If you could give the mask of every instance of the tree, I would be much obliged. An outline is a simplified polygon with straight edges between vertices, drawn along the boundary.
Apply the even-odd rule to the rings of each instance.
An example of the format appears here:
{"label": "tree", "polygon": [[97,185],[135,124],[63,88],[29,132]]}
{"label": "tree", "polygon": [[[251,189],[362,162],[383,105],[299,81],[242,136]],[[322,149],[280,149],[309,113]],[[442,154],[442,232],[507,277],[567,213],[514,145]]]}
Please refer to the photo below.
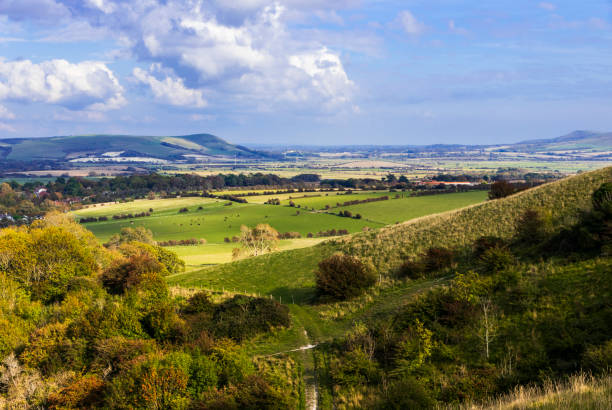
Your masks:
{"label": "tree", "polygon": [[249,256],[257,256],[275,249],[276,248],[279,236],[278,232],[268,224],[259,224],[253,228],[250,228],[245,225],[241,226],[241,235],[239,240],[245,252],[249,254]]}
{"label": "tree", "polygon": [[484,344],[486,358],[488,361],[490,354],[490,344],[497,335],[497,330],[498,326],[497,322],[497,318],[494,312],[494,305],[489,297],[482,297],[480,301],[481,314],[478,331],[478,336]]}
{"label": "tree", "polygon": [[515,187],[512,184],[505,180],[501,180],[493,183],[490,190],[488,194],[489,199],[497,199],[506,197],[515,193],[516,191]]}
{"label": "tree", "polygon": [[316,281],[317,291],[320,296],[325,296],[340,300],[351,298],[361,294],[376,282],[376,274],[371,264],[366,263],[355,257],[339,253],[337,253],[320,262],[319,269],[316,273]]}
{"label": "tree", "polygon": [[105,245],[106,247],[110,248],[114,248],[124,243],[135,242],[141,242],[147,244],[153,245],[157,244],[153,237],[152,231],[142,226],[139,226],[134,228],[127,227],[121,229],[120,233],[113,235]]}

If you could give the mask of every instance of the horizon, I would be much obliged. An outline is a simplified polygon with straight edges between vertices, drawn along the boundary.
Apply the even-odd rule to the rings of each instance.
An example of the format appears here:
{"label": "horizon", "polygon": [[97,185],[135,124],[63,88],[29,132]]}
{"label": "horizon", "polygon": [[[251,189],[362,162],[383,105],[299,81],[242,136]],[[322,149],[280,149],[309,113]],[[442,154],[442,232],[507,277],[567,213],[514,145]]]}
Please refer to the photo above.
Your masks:
{"label": "horizon", "polygon": [[315,148],[320,147],[331,148],[354,147],[388,147],[392,148],[397,147],[422,147],[445,146],[459,146],[478,147],[511,145],[551,140],[566,137],[576,133],[588,133],[602,135],[610,134],[610,132],[604,131],[582,130],[573,130],[573,131],[554,137],[524,140],[513,142],[503,142],[488,144],[448,143],[418,144],[319,144],[299,144],[277,143],[245,143],[235,142],[216,134],[208,132],[196,132],[188,134],[174,135],[168,135],[160,134],[156,135],[138,134],[114,134],[98,133],[78,134],[29,137],[4,137],[0,136],[0,140],[29,139],[61,138],[66,137],[86,137],[97,136],[101,137],[110,136],[141,137],[150,137],[154,138],[171,137],[183,137],[195,135],[211,135],[233,145],[244,145],[248,147],[263,148],[275,148],[284,146],[288,148],[310,147]]}
{"label": "horizon", "polygon": [[461,1],[392,1],[344,0],[331,7],[319,0],[241,1],[228,6],[218,2],[94,0],[79,3],[69,0],[8,0],[0,4],[0,138],[22,138],[73,134],[146,134],[186,135],[203,128],[236,144],[305,145],[371,145],[372,139],[381,145],[425,145],[440,144],[493,145],[556,137],[576,129],[612,129],[608,91],[611,81],[612,1],[596,0],[578,4],[568,1],[502,1],[484,5]]}

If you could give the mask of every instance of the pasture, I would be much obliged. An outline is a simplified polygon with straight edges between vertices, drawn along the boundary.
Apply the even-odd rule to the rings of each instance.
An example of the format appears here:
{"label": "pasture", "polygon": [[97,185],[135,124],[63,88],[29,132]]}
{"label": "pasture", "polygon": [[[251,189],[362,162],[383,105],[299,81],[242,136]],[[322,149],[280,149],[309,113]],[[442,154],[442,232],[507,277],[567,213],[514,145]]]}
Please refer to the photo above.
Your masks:
{"label": "pasture", "polygon": [[[240,234],[240,227],[244,225],[252,227],[259,223],[267,223],[280,232],[299,232],[303,238],[283,240],[279,242],[278,250],[288,250],[313,246],[325,240],[317,237],[317,232],[335,229],[356,233],[368,228],[375,229],[395,222],[458,208],[483,201],[487,195],[483,191],[409,198],[408,193],[378,192],[356,192],[349,194],[338,192],[297,193],[277,195],[247,197],[248,201],[257,203],[242,204],[209,198],[191,197],[166,199],[138,200],[132,202],[101,204],[73,212],[78,218],[107,216],[109,220],[84,224],[100,241],[105,242],[124,227],[143,226],[151,230],[158,241],[178,240],[194,238],[207,240],[205,244],[171,247],[186,263],[189,271],[208,265],[230,262],[232,249],[239,246],[230,240]],[[336,208],[337,203],[386,196],[391,196],[388,200]],[[127,219],[111,219],[114,215],[135,214],[149,211],[151,216]],[[362,219],[341,217],[335,214],[345,209],[362,215]],[[271,197],[282,199],[281,205],[266,205],[262,203]],[[332,208],[327,212],[320,211],[328,205]],[[287,206],[291,200],[297,207]],[[314,238],[307,237],[310,232]]]}

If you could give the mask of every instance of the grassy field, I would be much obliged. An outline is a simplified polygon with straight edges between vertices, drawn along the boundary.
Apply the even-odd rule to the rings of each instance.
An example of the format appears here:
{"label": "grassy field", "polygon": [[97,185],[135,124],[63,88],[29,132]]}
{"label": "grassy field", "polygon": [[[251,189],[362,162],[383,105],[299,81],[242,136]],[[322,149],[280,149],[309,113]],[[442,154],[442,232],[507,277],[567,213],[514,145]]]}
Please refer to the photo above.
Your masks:
{"label": "grassy field", "polygon": [[[103,243],[125,227],[144,226],[153,232],[155,239],[162,241],[193,238],[206,240],[206,244],[193,246],[179,246],[171,248],[185,260],[189,270],[207,265],[229,262],[235,243],[227,243],[224,239],[239,235],[241,225],[253,226],[259,223],[268,223],[280,232],[299,232],[304,238],[280,241],[279,250],[287,250],[310,246],[322,242],[322,238],[306,238],[309,233],[316,235],[319,231],[346,229],[350,233],[360,232],[365,228],[380,228],[387,224],[484,201],[485,192],[476,192],[440,195],[428,197],[406,197],[354,206],[363,214],[363,219],[345,218],[318,211],[312,212],[287,206],[292,195],[294,203],[321,210],[326,204],[335,207],[336,203],[397,194],[386,192],[360,192],[348,195],[324,194],[320,196],[296,199],[295,196],[320,195],[316,193],[300,194],[286,194],[281,206],[252,203],[240,204],[206,198],[186,198],[142,200],[124,203],[111,203],[92,206],[75,212],[76,218],[108,216],[108,221],[85,224]],[[116,220],[110,219],[113,215],[146,212],[153,209],[150,217]],[[262,197],[255,196],[247,199],[263,201]],[[181,208],[187,208],[189,212],[179,213]],[[330,209],[335,213],[339,209]]]}
{"label": "grassy field", "polygon": [[333,240],[308,248],[291,250],[212,267],[171,278],[170,283],[190,287],[219,287],[226,283],[253,292],[287,298],[299,294],[302,302],[310,299],[314,291],[314,271],[319,261],[336,250],[370,259],[382,274],[390,273],[407,257],[417,254],[430,246],[460,246],[471,242],[483,235],[495,235],[507,237],[513,234],[515,222],[521,211],[531,207],[537,207],[551,211],[552,218],[571,220],[578,210],[588,207],[591,192],[604,182],[612,180],[612,168],[607,168],[538,187],[501,200],[491,201],[457,210],[424,217],[371,232],[362,233],[340,240]]}
{"label": "grassy field", "polygon": [[361,214],[366,220],[379,223],[390,224],[409,220],[427,215],[439,213],[455,209],[482,202],[487,199],[487,192],[483,191],[472,191],[472,192],[445,194],[431,196],[413,197],[406,197],[398,199],[391,199],[387,201],[376,202],[354,205],[346,207],[341,207],[342,210],[349,210],[353,215],[357,214]]}

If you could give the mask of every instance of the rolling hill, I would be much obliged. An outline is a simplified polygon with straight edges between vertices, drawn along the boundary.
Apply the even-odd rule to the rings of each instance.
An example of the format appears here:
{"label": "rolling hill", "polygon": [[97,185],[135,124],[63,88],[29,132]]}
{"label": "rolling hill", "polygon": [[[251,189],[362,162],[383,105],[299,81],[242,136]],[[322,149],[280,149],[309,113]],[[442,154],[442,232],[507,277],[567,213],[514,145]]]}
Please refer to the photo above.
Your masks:
{"label": "rolling hill", "polygon": [[510,147],[512,150],[526,152],[555,152],[578,151],[590,150],[595,151],[608,151],[612,150],[612,132],[600,133],[602,132],[582,131],[576,131],[561,137],[550,139],[542,139],[525,141],[514,144]]}
{"label": "rolling hill", "polygon": [[[547,210],[550,217],[561,226],[567,221],[573,220],[580,210],[588,207],[591,193],[603,183],[612,181],[612,166],[598,170],[578,175],[530,189],[503,199],[490,201],[456,210],[415,219],[407,222],[346,237],[340,240],[330,241],[313,247],[275,253],[224,264],[185,274],[178,275],[170,280],[172,284],[190,287],[206,286],[214,278],[222,278],[226,281],[239,281],[243,287],[244,272],[248,272],[252,282],[248,284],[250,290],[280,296],[294,293],[304,295],[306,301],[314,292],[314,275],[318,262],[335,251],[339,251],[371,260],[382,275],[391,276],[404,260],[416,256],[429,247],[443,246],[450,247],[460,247],[471,243],[479,237],[490,235],[507,238],[513,235],[517,219],[527,209],[533,208]],[[277,290],[267,286],[269,282],[278,283]]]}
{"label": "rolling hill", "polygon": [[177,161],[210,157],[225,157],[256,158],[265,157],[266,154],[251,150],[245,147],[231,144],[216,136],[209,134],[195,134],[183,136],[145,136],[123,135],[96,135],[58,136],[47,138],[29,138],[7,139],[0,140],[0,158],[6,160],[26,161],[39,160],[66,162],[156,162]]}

